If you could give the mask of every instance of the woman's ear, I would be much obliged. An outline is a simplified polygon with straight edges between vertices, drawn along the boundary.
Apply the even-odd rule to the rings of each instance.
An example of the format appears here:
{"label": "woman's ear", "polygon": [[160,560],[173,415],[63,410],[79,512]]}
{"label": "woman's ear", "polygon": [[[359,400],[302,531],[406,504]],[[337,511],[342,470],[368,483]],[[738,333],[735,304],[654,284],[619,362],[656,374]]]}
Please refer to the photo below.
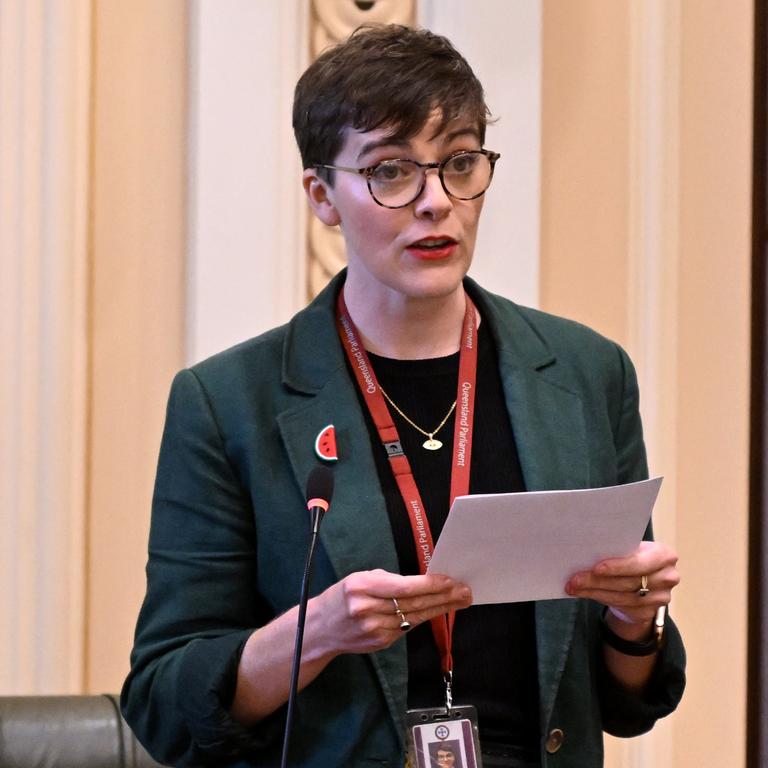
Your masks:
{"label": "woman's ear", "polygon": [[303,173],[302,183],[309,203],[316,216],[325,224],[329,226],[334,226],[339,224],[341,220],[340,216],[333,201],[333,191],[328,182],[319,176],[317,169],[313,168],[306,168]]}

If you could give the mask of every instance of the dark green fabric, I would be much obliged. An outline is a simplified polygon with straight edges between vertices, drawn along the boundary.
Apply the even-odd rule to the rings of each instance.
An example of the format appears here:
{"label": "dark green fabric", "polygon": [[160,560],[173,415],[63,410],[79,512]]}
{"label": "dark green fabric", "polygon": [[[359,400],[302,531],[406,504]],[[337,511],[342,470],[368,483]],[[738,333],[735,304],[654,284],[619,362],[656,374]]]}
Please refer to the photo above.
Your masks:
{"label": "dark green fabric", "polygon": [[[251,730],[240,727],[226,714],[237,660],[249,632],[296,604],[309,534],[303,496],[305,479],[318,460],[313,451],[314,438],[325,425],[335,424],[339,456],[333,505],[324,521],[313,576],[314,595],[350,573],[375,568],[397,571],[397,558],[363,417],[335,330],[334,303],[343,273],[309,307],[284,326],[237,346],[178,374],[172,387],[158,469],[150,537],[147,593],[138,623],[131,671],[122,693],[123,713],[143,743],[162,761],[177,765],[278,766],[284,714],[283,709]],[[647,475],[635,374],[620,347],[578,324],[522,307],[468,284],[496,341],[500,372],[528,490],[596,487],[639,480]],[[601,666],[598,604],[565,598],[536,604],[536,614],[542,739],[555,726],[565,731],[563,746],[554,757],[542,750],[542,764],[583,768],[602,765],[602,729],[626,736],[643,732],[675,707],[684,686],[684,651],[673,624],[652,691],[644,700],[621,691]],[[341,655],[298,697],[291,765],[323,768],[330,766],[403,766],[402,717],[406,707],[407,672],[406,643],[400,642],[372,656]]]}

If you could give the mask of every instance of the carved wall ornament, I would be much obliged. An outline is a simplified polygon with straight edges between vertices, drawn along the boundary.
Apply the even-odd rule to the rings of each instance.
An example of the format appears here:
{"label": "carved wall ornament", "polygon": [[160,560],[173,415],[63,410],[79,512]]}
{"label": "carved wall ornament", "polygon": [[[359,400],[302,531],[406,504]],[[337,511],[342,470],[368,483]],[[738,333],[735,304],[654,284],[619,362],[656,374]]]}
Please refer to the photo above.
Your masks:
{"label": "carved wall ornament", "polygon": [[311,56],[313,60],[324,49],[345,39],[360,25],[374,23],[386,23],[412,24],[415,16],[415,0],[312,0],[311,35]]}
{"label": "carved wall ornament", "polygon": [[[309,37],[311,59],[315,59],[323,50],[344,40],[358,27],[364,24],[377,23],[385,24],[392,23],[411,25],[415,20],[416,0],[311,0],[310,28]],[[308,299],[312,299],[322,290],[330,279],[347,264],[343,237],[338,227],[330,228],[324,225],[314,216],[310,215],[307,231],[308,277]]]}

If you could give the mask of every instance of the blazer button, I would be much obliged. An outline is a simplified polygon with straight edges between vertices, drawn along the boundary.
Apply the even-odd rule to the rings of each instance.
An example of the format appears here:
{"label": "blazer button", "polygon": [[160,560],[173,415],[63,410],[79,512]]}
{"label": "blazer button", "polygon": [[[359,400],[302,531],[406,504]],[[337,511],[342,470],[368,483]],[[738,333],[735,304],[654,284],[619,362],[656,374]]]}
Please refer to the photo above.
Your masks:
{"label": "blazer button", "polygon": [[560,728],[555,728],[550,731],[547,738],[545,746],[546,750],[549,754],[554,754],[561,748],[564,738],[564,733]]}

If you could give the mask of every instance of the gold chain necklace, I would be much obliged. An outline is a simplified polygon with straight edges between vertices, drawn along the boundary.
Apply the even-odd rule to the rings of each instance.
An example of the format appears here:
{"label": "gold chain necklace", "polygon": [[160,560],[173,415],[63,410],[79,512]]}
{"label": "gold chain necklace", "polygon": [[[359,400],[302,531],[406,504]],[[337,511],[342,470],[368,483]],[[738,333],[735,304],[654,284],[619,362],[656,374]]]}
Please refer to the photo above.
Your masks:
{"label": "gold chain necklace", "polygon": [[388,402],[405,421],[420,433],[428,438],[421,446],[427,450],[434,451],[439,449],[444,445],[441,441],[434,439],[434,435],[438,433],[450,417],[458,403],[455,399],[453,403],[445,416],[437,426],[430,432],[423,429],[413,422],[392,400],[379,383],[379,389]]}

